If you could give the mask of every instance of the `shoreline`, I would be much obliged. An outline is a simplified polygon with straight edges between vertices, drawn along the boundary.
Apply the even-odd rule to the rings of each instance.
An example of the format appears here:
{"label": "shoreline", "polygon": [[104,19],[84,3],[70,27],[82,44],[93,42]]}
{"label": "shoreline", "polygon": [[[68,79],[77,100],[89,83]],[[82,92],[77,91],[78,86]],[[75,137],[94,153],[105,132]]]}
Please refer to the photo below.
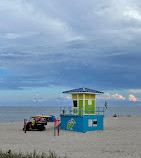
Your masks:
{"label": "shoreline", "polygon": [[[59,107],[42,107],[44,106],[38,107],[24,107],[26,106],[20,107],[14,107],[10,106],[12,107],[0,107],[0,122],[16,122],[21,122],[25,119],[29,120],[29,117],[33,115],[43,114],[46,115],[54,115],[57,119],[60,115],[60,112]],[[141,108],[127,108],[121,107],[123,108],[115,107],[109,107],[105,112],[105,117],[112,117],[114,114],[126,116],[129,114],[131,114],[131,116],[140,116],[141,114]]]}
{"label": "shoreline", "polygon": [[[136,116],[132,115],[134,116],[130,115],[132,116],[123,116],[117,115],[116,117],[112,116],[104,116],[104,119],[109,118],[133,118],[131,117],[136,118],[140,118],[141,116],[141,115]],[[24,119],[23,121],[14,121],[4,122],[0,122],[0,124],[13,123],[24,123]],[[27,121],[29,120],[28,118]],[[49,121],[48,123],[50,123]]]}

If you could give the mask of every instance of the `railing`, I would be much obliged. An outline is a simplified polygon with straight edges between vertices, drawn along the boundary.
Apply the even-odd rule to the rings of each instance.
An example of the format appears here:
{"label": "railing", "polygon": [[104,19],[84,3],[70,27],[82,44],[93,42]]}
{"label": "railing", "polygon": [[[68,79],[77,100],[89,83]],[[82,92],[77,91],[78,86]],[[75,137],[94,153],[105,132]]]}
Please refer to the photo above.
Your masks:
{"label": "railing", "polygon": [[87,115],[104,115],[105,109],[105,107],[97,107],[93,110],[87,109],[89,110],[84,110],[84,108],[81,108],[81,110],[73,107],[60,107],[60,115],[82,115],[80,116]]}

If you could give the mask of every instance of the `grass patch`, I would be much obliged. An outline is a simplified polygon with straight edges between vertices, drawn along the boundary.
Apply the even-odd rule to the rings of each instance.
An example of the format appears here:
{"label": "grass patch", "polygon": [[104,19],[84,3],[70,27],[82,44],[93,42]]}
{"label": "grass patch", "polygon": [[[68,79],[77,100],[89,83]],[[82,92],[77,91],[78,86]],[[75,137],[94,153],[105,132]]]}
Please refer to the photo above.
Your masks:
{"label": "grass patch", "polygon": [[37,154],[35,150],[34,151],[33,153],[28,153],[30,154],[26,153],[28,154],[18,153],[14,153],[10,150],[6,152],[4,152],[0,151],[0,158],[68,158],[66,156],[62,157],[57,156],[55,152],[49,151],[49,154],[47,155],[44,153],[40,154],[42,155]]}

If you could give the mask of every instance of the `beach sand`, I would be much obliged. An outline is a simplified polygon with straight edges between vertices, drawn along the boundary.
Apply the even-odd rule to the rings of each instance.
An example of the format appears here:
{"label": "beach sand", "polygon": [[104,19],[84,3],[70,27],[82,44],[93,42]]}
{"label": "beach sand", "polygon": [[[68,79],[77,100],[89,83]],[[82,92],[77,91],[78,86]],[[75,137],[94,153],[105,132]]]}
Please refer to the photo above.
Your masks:
{"label": "beach sand", "polygon": [[53,123],[48,123],[45,131],[29,131],[25,134],[22,130],[23,126],[23,122],[0,123],[0,150],[5,151],[11,150],[15,152],[21,152],[26,153],[33,152],[35,148],[38,154],[44,152],[48,154],[49,150],[56,152],[57,156],[65,156],[75,158],[115,158],[120,158],[124,157],[133,158],[141,158],[141,117],[115,117],[117,118],[111,117],[113,118],[104,118],[104,131],[90,131],[86,133],[80,133],[71,131],[67,131],[61,130],[60,132],[60,136],[54,136]]}

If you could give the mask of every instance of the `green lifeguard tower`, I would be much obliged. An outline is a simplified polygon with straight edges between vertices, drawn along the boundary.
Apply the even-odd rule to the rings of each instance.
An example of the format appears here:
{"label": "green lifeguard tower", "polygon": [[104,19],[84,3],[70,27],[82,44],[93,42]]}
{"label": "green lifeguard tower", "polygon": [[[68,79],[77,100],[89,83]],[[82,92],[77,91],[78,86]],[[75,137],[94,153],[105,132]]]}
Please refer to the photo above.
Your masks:
{"label": "green lifeguard tower", "polygon": [[66,94],[71,94],[72,96],[72,100],[73,114],[83,115],[94,114],[95,114],[96,108],[96,95],[99,94],[105,94],[102,92],[86,88],[78,88],[80,89],[75,89],[67,91],[62,92]]}
{"label": "green lifeguard tower", "polygon": [[81,132],[84,132],[98,130],[103,130],[104,128],[103,124],[104,114],[104,108],[103,106],[101,111],[99,107],[98,109],[96,106],[96,95],[99,94],[105,94],[102,92],[86,88],[78,88],[80,89],[75,89],[67,91],[64,91],[63,93],[72,95],[72,107],[68,108],[68,111],[65,107],[63,110],[59,110],[61,111],[60,118],[61,116],[61,129],[66,130]]}

